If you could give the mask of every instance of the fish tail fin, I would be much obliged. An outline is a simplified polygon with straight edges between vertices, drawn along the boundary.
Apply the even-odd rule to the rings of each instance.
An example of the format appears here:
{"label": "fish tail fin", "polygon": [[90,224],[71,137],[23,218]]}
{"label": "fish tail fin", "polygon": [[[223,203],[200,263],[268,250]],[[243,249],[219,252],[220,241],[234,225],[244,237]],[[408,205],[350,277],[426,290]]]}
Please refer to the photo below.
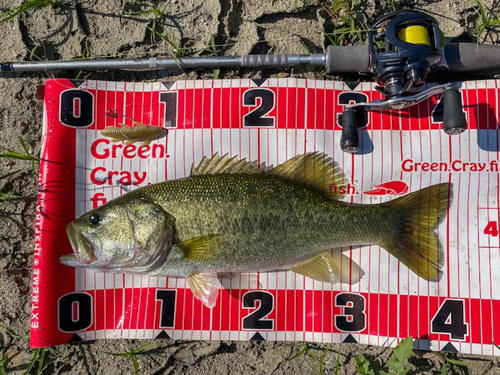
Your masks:
{"label": "fish tail fin", "polygon": [[435,231],[439,223],[444,220],[452,200],[452,185],[448,183],[441,183],[412,193],[384,204],[394,209],[398,218],[397,222],[396,235],[389,240],[382,241],[381,246],[397,258],[418,276],[430,281],[438,281],[441,276],[441,270],[444,260],[444,255],[441,244]]}

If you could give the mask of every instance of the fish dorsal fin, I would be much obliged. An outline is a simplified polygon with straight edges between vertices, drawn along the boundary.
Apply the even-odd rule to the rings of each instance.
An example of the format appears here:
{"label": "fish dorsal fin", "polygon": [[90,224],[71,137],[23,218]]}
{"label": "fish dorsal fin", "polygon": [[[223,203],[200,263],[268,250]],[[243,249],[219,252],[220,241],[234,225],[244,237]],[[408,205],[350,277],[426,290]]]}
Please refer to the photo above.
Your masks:
{"label": "fish dorsal fin", "polygon": [[347,191],[347,181],[340,166],[327,155],[320,152],[315,152],[296,156],[282,164],[279,165],[270,171],[271,174],[280,176],[289,180],[302,183],[314,188],[320,191],[333,199],[341,199]]}
{"label": "fish dorsal fin", "polygon": [[334,284],[340,281],[341,277],[341,273],[328,251],[326,251],[312,258],[293,266],[289,267],[290,270],[302,275],[324,282],[328,282]]}
{"label": "fish dorsal fin", "polygon": [[260,167],[255,163],[247,162],[246,159],[238,160],[237,157],[230,158],[228,154],[221,156],[217,153],[210,158],[204,157],[197,167],[193,166],[191,170],[191,176],[198,175],[208,175],[221,174],[225,173],[230,174],[240,173],[245,174],[263,173],[266,171],[258,168]]}

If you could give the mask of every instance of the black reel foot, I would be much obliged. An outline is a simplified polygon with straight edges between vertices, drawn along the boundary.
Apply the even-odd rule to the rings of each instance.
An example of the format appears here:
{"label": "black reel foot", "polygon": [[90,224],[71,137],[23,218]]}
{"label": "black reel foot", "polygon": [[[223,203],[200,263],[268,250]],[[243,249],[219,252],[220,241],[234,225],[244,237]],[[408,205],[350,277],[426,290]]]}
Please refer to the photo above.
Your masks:
{"label": "black reel foot", "polygon": [[446,134],[451,135],[459,134],[465,131],[467,127],[466,123],[465,114],[463,113],[462,100],[461,95],[457,87],[451,87],[444,90],[443,95],[443,129]]}
{"label": "black reel foot", "polygon": [[343,111],[342,118],[342,132],[340,144],[342,151],[353,154],[358,152],[360,148],[360,144],[357,123],[357,114],[355,109],[348,108]]}

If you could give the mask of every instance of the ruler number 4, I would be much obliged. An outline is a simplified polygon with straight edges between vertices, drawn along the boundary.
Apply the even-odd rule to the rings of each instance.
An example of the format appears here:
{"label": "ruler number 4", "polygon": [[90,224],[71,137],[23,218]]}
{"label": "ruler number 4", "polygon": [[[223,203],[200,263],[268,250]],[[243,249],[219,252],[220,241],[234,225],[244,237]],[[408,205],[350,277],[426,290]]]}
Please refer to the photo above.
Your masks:
{"label": "ruler number 4", "polygon": [[465,322],[465,303],[463,300],[451,299],[446,299],[441,305],[431,321],[431,333],[444,333],[449,334],[452,340],[465,340],[465,338],[468,334],[468,326]]}

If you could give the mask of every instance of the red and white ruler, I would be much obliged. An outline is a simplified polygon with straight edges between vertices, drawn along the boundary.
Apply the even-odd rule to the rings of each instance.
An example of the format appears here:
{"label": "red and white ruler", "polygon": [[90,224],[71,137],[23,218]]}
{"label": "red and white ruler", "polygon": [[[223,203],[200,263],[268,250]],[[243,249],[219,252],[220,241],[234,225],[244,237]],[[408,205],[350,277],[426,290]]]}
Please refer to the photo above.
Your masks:
{"label": "red and white ruler", "polygon": [[[379,99],[374,83],[353,84],[288,78],[260,80],[179,81],[171,83],[132,83],[89,81],[49,80],[46,85],[42,158],[36,234],[31,346],[42,347],[78,340],[106,338],[163,338],[213,340],[281,340],[327,342],[355,342],[395,347],[402,338],[413,335],[418,349],[455,351],[480,354],[500,354],[491,342],[500,343],[500,324],[493,325],[493,317],[500,314],[499,173],[500,132],[498,122],[500,81],[476,81],[459,83],[469,130],[458,136],[448,136],[441,130],[442,110],[439,96],[402,111],[370,112],[360,133],[362,148],[355,156],[341,152],[339,117],[346,103]],[[359,283],[330,285],[290,272],[269,272],[224,279],[215,308],[204,307],[187,288],[185,279],[97,273],[61,266],[59,256],[72,252],[64,227],[78,216],[126,192],[145,185],[188,176],[192,164],[217,152],[275,166],[298,154],[313,151],[325,152],[341,165],[349,181],[345,202],[376,204],[440,182],[453,182],[454,199],[447,216],[437,230],[445,252],[444,272],[440,282],[428,282],[419,278],[379,246],[351,246],[342,251],[366,273]],[[112,110],[142,123],[169,128],[168,134],[143,147],[113,143],[99,132],[122,121],[132,125],[132,120],[104,116]]]}

